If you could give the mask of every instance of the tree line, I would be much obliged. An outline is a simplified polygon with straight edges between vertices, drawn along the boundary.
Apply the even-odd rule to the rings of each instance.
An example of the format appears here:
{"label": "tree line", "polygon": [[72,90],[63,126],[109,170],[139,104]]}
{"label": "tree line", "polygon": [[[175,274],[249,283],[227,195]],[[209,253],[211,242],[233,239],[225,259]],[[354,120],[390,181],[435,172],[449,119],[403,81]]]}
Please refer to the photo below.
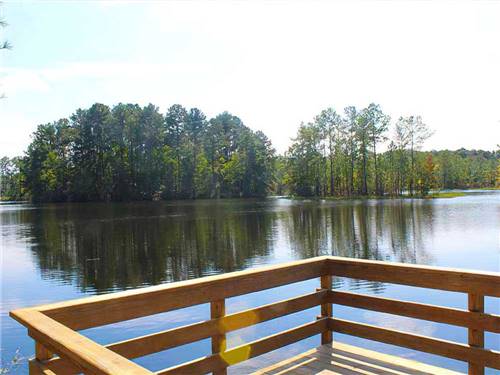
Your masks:
{"label": "tree line", "polygon": [[28,196],[35,201],[111,201],[266,196],[272,177],[272,166],[274,151],[268,138],[260,131],[254,132],[237,117],[225,111],[208,121],[201,110],[195,108],[187,109],[177,104],[170,107],[164,115],[152,104],[142,107],[135,104],[119,104],[111,108],[102,104],[95,104],[87,109],[79,109],[69,117],[51,123],[39,125],[23,158],[2,161],[2,175],[10,176],[4,184],[3,195]]}
{"label": "tree line", "polygon": [[325,109],[310,122],[301,124],[288,150],[282,155],[277,155],[270,141],[263,132],[250,130],[237,116],[224,112],[208,120],[199,108],[188,109],[178,104],[172,105],[163,115],[155,105],[119,104],[111,108],[98,102],[87,109],[79,109],[68,118],[38,126],[24,156],[0,159],[0,196],[4,199],[30,199],[37,202],[52,201],[113,201],[242,197],[262,197],[270,194],[304,196],[376,196],[425,195],[433,189],[492,187],[500,184],[500,151],[465,150],[421,152],[421,148],[432,132],[419,116],[400,117],[392,124],[389,116],[376,103],[360,110],[350,105],[340,114],[332,108]]}
{"label": "tree line", "polygon": [[345,108],[342,114],[331,108],[326,109],[316,116],[312,122],[301,124],[291,146],[278,163],[280,180],[278,193],[285,192],[301,196],[386,196],[414,195],[425,196],[433,189],[478,188],[500,185],[500,150],[496,152],[470,150],[420,152],[421,147],[433,133],[419,116],[400,117],[391,125],[391,118],[384,113],[379,105],[371,103],[368,107],[361,109],[351,106]]}

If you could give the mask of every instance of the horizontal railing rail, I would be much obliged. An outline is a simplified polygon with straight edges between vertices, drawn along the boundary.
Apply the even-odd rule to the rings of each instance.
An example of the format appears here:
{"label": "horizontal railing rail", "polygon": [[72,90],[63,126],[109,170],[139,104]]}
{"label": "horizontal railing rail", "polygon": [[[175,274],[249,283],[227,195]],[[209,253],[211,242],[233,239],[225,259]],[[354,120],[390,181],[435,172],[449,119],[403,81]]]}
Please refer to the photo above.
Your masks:
{"label": "horizontal railing rail", "polygon": [[255,357],[268,352],[293,343],[323,332],[328,329],[328,318],[324,318],[313,322],[304,324],[298,327],[287,330],[228,350],[223,353],[219,353],[160,371],[157,373],[158,375],[187,374],[195,374],[206,373],[224,369],[228,366],[228,362],[231,364],[237,364],[247,359]]}
{"label": "horizontal railing rail", "polygon": [[[152,372],[134,363],[133,359],[209,338],[213,341],[211,355],[156,372],[160,375],[206,373],[225,374],[228,366],[321,333],[321,344],[332,343],[332,332],[342,333],[469,362],[469,374],[482,374],[485,367],[500,369],[500,352],[484,349],[484,332],[500,333],[500,316],[484,313],[484,296],[500,297],[500,275],[496,273],[480,272],[335,257],[320,257],[310,259],[221,275],[35,307],[13,311],[11,316],[26,326],[29,334],[36,341],[36,356],[30,363],[30,373],[47,374],[151,374]],[[211,319],[103,346],[83,336],[76,331],[156,314],[204,303],[210,303]],[[332,290],[332,277],[343,277],[465,293],[469,296],[467,310],[438,306],[342,291]],[[468,344],[458,343],[336,318],[332,313],[332,305],[339,305],[464,327],[468,329]],[[230,314],[225,313],[225,299],[306,280],[320,278],[320,287],[316,292]],[[312,308],[320,306],[320,314],[315,321],[232,348],[226,348],[226,333]]]}
{"label": "horizontal railing rail", "polygon": [[474,313],[464,310],[411,302],[347,292],[336,291],[328,292],[327,301],[330,303],[380,312],[435,322],[481,330],[497,333],[500,333],[500,316],[492,314]]}
{"label": "horizontal railing rail", "polygon": [[347,334],[376,341],[408,348],[429,353],[443,356],[454,359],[465,361],[487,367],[499,368],[500,364],[500,354],[494,351],[448,341],[415,334],[408,333],[392,329],[377,327],[376,326],[338,319],[331,319],[329,323],[329,328],[336,332]]}
{"label": "horizontal railing rail", "polygon": [[[74,330],[80,330],[114,323],[182,308],[237,296],[319,277],[328,272],[324,260],[327,258],[321,257],[298,262],[292,262],[282,265],[277,265],[184,281],[180,282],[85,298],[42,306],[38,310],[48,316]],[[94,313],[99,310],[99,314]]]}
{"label": "horizontal railing rail", "polygon": [[344,277],[397,284],[401,284],[410,286],[466,293],[475,293],[486,296],[500,297],[500,274],[491,272],[471,271],[448,268],[406,264],[357,259],[337,257],[329,257],[326,261],[328,265],[329,274],[340,277]]}
{"label": "horizontal railing rail", "polygon": [[29,335],[36,340],[38,349],[37,354],[37,360],[45,360],[49,358],[39,358],[39,354],[49,357],[54,353],[72,362],[81,372],[93,374],[118,374],[122,373],[131,374],[144,374],[151,373],[142,367],[112,351],[98,344],[38,311],[29,310],[15,311],[12,315],[21,322],[28,326]]}
{"label": "horizontal railing rail", "polygon": [[[194,342],[254,325],[258,321],[259,323],[298,312],[307,309],[320,305],[324,301],[327,291],[323,290],[317,292],[239,312],[219,318],[192,324],[112,344],[105,347],[127,358],[132,359]],[[71,363],[61,358],[50,360],[49,368],[73,372],[78,370],[75,366],[71,367]]]}

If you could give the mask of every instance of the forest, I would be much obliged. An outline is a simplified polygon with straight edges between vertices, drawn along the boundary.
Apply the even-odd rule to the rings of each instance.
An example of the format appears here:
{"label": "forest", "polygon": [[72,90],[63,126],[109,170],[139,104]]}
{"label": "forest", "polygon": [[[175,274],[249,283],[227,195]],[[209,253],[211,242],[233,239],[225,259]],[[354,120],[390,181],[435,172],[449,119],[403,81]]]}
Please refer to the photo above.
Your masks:
{"label": "forest", "polygon": [[31,200],[35,202],[112,201],[246,197],[261,197],[269,195],[284,195],[316,197],[381,196],[425,196],[432,190],[494,187],[500,185],[500,151],[466,150],[420,151],[425,142],[433,133],[419,116],[400,117],[394,122],[376,103],[360,110],[350,105],[340,113],[331,108],[323,110],[310,122],[301,124],[288,150],[282,156],[276,153],[270,141],[263,132],[250,129],[237,116],[224,112],[208,120],[199,108],[188,109],[178,104],[172,105],[164,114],[154,105],[121,104],[111,107],[97,103],[86,109],[79,109],[68,118],[38,126],[24,156],[12,158],[3,157],[0,161],[1,190],[0,195],[4,200]]}

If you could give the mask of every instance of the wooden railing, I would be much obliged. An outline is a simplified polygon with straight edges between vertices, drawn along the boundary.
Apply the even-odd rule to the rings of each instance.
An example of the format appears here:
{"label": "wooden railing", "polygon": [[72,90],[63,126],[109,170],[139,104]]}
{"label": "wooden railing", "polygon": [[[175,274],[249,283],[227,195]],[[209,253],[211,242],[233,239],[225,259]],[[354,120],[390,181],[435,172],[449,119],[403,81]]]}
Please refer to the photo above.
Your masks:
{"label": "wooden railing", "polygon": [[[36,341],[36,356],[30,363],[30,373],[37,374],[153,374],[130,360],[132,359],[208,338],[213,342],[211,355],[156,372],[157,375],[214,373],[225,374],[228,366],[318,334],[323,344],[332,342],[332,331],[404,347],[468,362],[470,374],[483,374],[485,366],[500,370],[500,352],[484,348],[484,331],[500,333],[500,316],[484,313],[484,296],[500,297],[500,274],[468,271],[334,257],[318,257],[279,265],[110,294],[13,311],[10,316],[27,326],[29,335]],[[151,334],[104,346],[98,344],[75,331],[160,313],[203,303],[210,303],[210,320]],[[468,310],[463,310],[332,290],[332,277],[343,277],[451,291],[468,294]],[[468,328],[468,344],[458,343],[336,318],[332,315],[332,304],[347,306],[459,326]],[[315,321],[236,347],[226,348],[226,333],[307,309],[320,305],[321,314]],[[321,287],[309,294],[231,314],[226,314],[224,301],[228,298],[319,277]]]}

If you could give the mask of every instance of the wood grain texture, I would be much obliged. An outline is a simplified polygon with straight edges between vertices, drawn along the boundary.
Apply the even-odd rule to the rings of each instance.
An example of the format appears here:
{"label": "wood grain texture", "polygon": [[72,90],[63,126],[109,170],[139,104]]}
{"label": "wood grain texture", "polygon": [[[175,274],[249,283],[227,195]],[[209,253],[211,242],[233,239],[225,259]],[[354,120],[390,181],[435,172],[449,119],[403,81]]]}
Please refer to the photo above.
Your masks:
{"label": "wood grain texture", "polygon": [[331,303],[347,306],[392,314],[414,318],[482,330],[498,333],[500,333],[500,316],[489,314],[485,314],[481,311],[470,312],[465,310],[456,309],[418,303],[396,300],[385,298],[347,292],[336,291],[332,291],[327,298]]}
{"label": "wood grain texture", "polygon": [[63,373],[57,373],[53,371],[47,367],[39,360],[35,358],[31,359],[28,363],[29,369],[29,374],[32,375],[52,375],[65,374]]}
{"label": "wood grain texture", "polygon": [[[224,374],[228,366],[292,343],[315,334],[321,334],[322,343],[332,342],[332,331],[339,332],[448,357],[469,362],[469,374],[482,375],[485,367],[500,369],[500,353],[484,349],[484,330],[500,334],[500,316],[484,314],[484,295],[500,297],[500,277],[498,273],[478,272],[336,257],[319,257],[294,262],[134,290],[12,311],[10,315],[28,328],[29,335],[36,340],[36,359],[30,363],[30,372],[47,374],[71,374],[83,372],[94,374],[147,374],[151,372],[130,361],[131,359],[208,338],[212,338],[212,355],[159,372],[163,374],[200,373],[213,371],[217,374]],[[104,346],[99,345],[74,331],[178,309],[204,303],[211,303],[211,320],[147,335]],[[332,277],[345,277],[466,293],[469,297],[468,311],[331,290]],[[469,329],[468,345],[332,318],[332,304],[336,304],[461,326]],[[231,349],[226,348],[226,333],[309,308],[321,305],[321,315],[317,321]],[[239,312],[225,316],[225,299],[318,277],[321,281],[321,289],[317,292]],[[318,353],[320,360],[324,354]],[[54,353],[60,357],[52,358]]]}
{"label": "wood grain texture", "polygon": [[[500,296],[500,277],[498,273],[474,272],[433,267],[334,257],[318,257],[284,264],[237,272],[145,288],[41,306],[36,309],[73,329],[78,330],[140,317],[253,292],[308,279],[328,274],[384,282],[388,282],[453,291],[479,293],[483,295]],[[98,310],[101,314],[94,314]]]}
{"label": "wood grain texture", "polygon": [[204,374],[221,369],[225,368],[229,365],[233,365],[240,362],[304,339],[317,334],[321,333],[327,329],[327,318],[319,320],[302,325],[252,342],[232,348],[223,353],[218,354],[205,357],[186,363],[157,372],[157,375],[190,374]]}
{"label": "wood grain texture", "polygon": [[[74,330],[79,330],[118,322],[218,300],[319,277],[328,270],[324,267],[325,257],[319,257],[294,262],[196,279],[127,291],[96,296],[41,306],[36,309]],[[94,313],[99,310],[99,314]]]}
{"label": "wood grain texture", "polygon": [[494,272],[470,271],[447,268],[405,264],[338,257],[329,257],[327,260],[330,275],[366,280],[384,282],[451,291],[469,293],[475,293],[489,296],[500,297],[500,275]]}
{"label": "wood grain texture", "polygon": [[[484,296],[476,294],[468,294],[468,308],[471,313],[484,313]],[[484,347],[484,331],[481,329],[469,328],[468,333],[468,344],[473,347],[482,348]],[[473,362],[469,362],[468,369],[469,375],[484,375],[484,366]]]}
{"label": "wood grain texture", "polygon": [[[330,292],[332,288],[332,275],[323,275],[320,279],[320,283],[321,289],[326,290],[324,291]],[[329,301],[325,301],[321,306],[321,318],[332,318],[332,303]],[[322,345],[327,344],[332,342],[333,336],[331,330],[327,330],[321,334],[321,341]]]}
{"label": "wood grain texture", "polygon": [[[211,337],[218,334],[226,333],[290,314],[320,305],[327,295],[324,290],[304,295],[227,315],[222,318],[209,320],[131,339],[107,345],[107,348],[129,359],[139,357]],[[50,361],[45,364],[55,372],[78,374],[78,369],[65,359],[57,358]]]}
{"label": "wood grain texture", "polygon": [[330,327],[333,331],[381,342],[439,355],[488,367],[500,369],[500,353],[492,350],[487,350],[471,346],[409,333],[374,326],[345,320],[335,319],[330,319],[329,323]]}
{"label": "wood grain texture", "polygon": [[42,344],[39,342],[35,342],[35,358],[41,361],[44,361],[49,359],[53,357],[53,353],[49,350]]}
{"label": "wood grain texture", "polygon": [[379,375],[383,374],[400,375],[427,375],[431,374],[448,375],[460,375],[461,373],[434,366],[421,363],[416,361],[361,348],[338,342],[333,344],[325,345],[307,351],[291,358],[289,358],[263,368],[255,368],[251,375],[276,375],[323,374],[352,375]]}
{"label": "wood grain texture", "polygon": [[112,374],[143,375],[152,373],[144,368],[113,352],[59,323],[39,312],[29,309],[17,310],[15,316],[18,321],[29,327],[29,334],[37,341],[43,343],[48,350],[68,359],[75,364],[84,372],[94,374]]}
{"label": "wood grain texture", "polygon": [[82,373],[82,369],[76,365],[66,358],[56,357],[44,362],[43,364],[46,369],[51,371],[56,374],[73,375],[80,374]]}
{"label": "wood grain texture", "polygon": [[[226,337],[225,333],[221,333],[220,331],[216,334],[212,335],[211,339],[212,353],[214,355],[221,352],[225,352],[227,348]],[[226,313],[225,304],[225,300],[220,300],[211,302],[210,309],[211,319],[219,319],[224,317]],[[213,375],[227,375],[227,368],[214,370]]]}

